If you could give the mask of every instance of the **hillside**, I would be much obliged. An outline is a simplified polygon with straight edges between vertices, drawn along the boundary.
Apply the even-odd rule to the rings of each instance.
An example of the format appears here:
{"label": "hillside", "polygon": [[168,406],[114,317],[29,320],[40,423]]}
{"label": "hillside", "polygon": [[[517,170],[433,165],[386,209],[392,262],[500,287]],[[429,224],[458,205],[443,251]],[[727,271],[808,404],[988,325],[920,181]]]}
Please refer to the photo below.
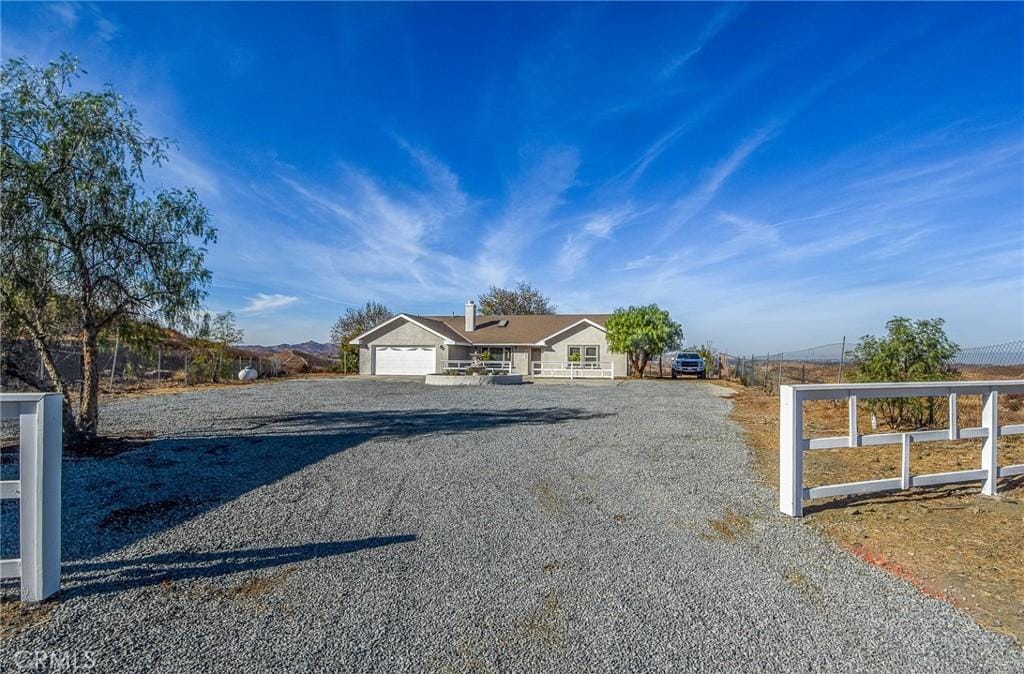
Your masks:
{"label": "hillside", "polygon": [[249,351],[266,355],[276,354],[287,351],[294,351],[332,358],[336,357],[338,347],[334,344],[318,342],[311,340],[298,344],[280,344],[272,346],[256,345],[244,345],[239,348]]}

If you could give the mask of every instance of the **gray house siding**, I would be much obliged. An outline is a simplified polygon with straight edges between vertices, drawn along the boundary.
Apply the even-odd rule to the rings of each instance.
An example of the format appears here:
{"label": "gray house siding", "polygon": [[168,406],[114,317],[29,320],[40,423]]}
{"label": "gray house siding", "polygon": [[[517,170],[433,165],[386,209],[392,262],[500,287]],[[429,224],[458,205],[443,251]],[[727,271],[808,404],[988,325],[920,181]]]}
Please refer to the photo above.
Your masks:
{"label": "gray house siding", "polygon": [[590,325],[581,325],[567,331],[550,340],[547,346],[541,348],[541,362],[564,362],[568,360],[568,346],[586,346],[597,345],[599,349],[599,362],[612,362],[616,376],[626,376],[626,354],[615,354],[609,350],[605,332]]}
{"label": "gray house siding", "polygon": [[374,348],[382,346],[414,346],[435,347],[435,372],[442,372],[445,359],[449,359],[447,348],[443,339],[437,335],[405,320],[401,320],[384,328],[377,334],[368,336],[365,340],[368,344],[360,349],[360,374],[376,374]]}
{"label": "gray house siding", "polygon": [[[409,320],[403,318],[364,336],[359,352],[359,374],[376,374],[376,347],[404,346],[433,347],[435,359],[434,371],[439,373],[447,369],[446,360],[470,360],[473,353],[486,349],[487,345],[470,346],[458,344],[445,344],[445,339]],[[532,362],[538,359],[545,362],[567,362],[569,346],[597,346],[599,350],[599,362],[612,362],[616,376],[626,376],[626,358],[624,354],[612,354],[608,348],[605,331],[592,325],[584,324],[569,329],[553,338],[544,346],[522,345],[511,345],[513,371],[522,374],[532,374]]]}

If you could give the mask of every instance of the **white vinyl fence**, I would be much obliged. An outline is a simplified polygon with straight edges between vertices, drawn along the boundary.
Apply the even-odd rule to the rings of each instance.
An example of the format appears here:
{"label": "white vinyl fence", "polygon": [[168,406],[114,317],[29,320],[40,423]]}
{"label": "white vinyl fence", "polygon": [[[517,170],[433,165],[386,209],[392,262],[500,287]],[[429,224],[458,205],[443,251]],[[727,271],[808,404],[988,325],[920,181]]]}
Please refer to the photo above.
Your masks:
{"label": "white vinyl fence", "polygon": [[[871,384],[826,384],[784,385],[780,387],[780,511],[792,516],[802,516],[803,500],[809,499],[975,481],[983,481],[982,493],[989,496],[996,493],[998,478],[1024,474],[1024,464],[998,466],[998,437],[1024,433],[1024,424],[998,426],[998,394],[1024,393],[1024,380],[1010,381],[942,382]],[[872,446],[899,443],[902,447],[901,477],[803,488],[803,452],[830,448]],[[948,429],[860,435],[857,426],[857,400],[902,397],[948,397],[950,425]],[[912,442],[944,441],[969,438],[983,439],[979,469],[917,475],[911,474],[910,449]],[[848,436],[808,439],[803,436],[803,402],[811,400],[843,400],[848,400],[849,419]],[[957,419],[957,398],[966,395],[979,395],[982,399],[982,426],[959,429]]]}
{"label": "white vinyl fence", "polygon": [[0,559],[0,579],[20,578],[21,601],[38,602],[56,593],[60,586],[61,542],[61,469],[63,442],[62,433],[62,396],[54,393],[0,393],[0,417],[19,419],[19,480],[0,480],[0,498],[20,500],[19,539],[19,559]]}
{"label": "white vinyl fence", "polygon": [[513,365],[511,361],[486,361],[458,360],[446,360],[444,363],[444,370],[449,371],[464,372],[475,365],[481,367],[491,373],[504,373],[511,374]]}
{"label": "white vinyl fence", "polygon": [[538,377],[560,377],[572,379],[581,378],[614,378],[614,361],[605,362],[533,361],[531,365],[531,375]]}

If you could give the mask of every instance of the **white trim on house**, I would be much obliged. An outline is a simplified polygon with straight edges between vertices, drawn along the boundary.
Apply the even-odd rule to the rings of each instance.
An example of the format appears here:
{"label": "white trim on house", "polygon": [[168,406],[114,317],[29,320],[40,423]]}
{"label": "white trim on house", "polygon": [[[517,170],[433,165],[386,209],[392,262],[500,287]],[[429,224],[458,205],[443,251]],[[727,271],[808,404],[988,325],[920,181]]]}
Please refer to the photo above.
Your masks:
{"label": "white trim on house", "polygon": [[589,319],[585,318],[563,328],[562,328],[532,345],[533,346],[546,346],[548,341],[580,325],[589,325],[606,333],[607,331],[605,327]]}
{"label": "white trim on house", "polygon": [[372,333],[400,319],[403,319],[442,339],[445,345],[454,345],[473,346],[467,342],[458,342],[443,334],[421,323],[410,316],[405,314],[399,314],[350,340],[349,344],[359,345],[363,345],[363,338]]}

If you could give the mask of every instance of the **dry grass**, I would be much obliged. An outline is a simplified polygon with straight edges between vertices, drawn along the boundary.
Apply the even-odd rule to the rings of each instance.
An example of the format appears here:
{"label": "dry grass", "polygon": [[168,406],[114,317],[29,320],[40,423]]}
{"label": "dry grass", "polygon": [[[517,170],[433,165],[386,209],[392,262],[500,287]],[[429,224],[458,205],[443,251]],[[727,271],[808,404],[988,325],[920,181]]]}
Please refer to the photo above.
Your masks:
{"label": "dry grass", "polygon": [[[1001,480],[999,497],[981,497],[977,483],[935,488],[817,500],[804,506],[805,522],[835,539],[843,548],[910,581],[927,594],[943,598],[973,616],[980,624],[1011,635],[1024,644],[1024,477]],[[805,482],[808,486],[898,476],[900,468],[900,449],[896,445],[813,451],[805,454]],[[761,391],[729,383],[736,391],[732,416],[745,430],[756,468],[765,482],[778,489],[779,398]],[[913,473],[940,472],[980,467],[980,440],[919,443],[912,446],[911,465]],[[847,413],[845,404],[817,402],[805,406],[806,436],[846,435]],[[1024,462],[1024,435],[999,439],[1000,465]],[[1024,406],[1019,396],[1002,396],[1000,407],[1000,424],[1023,423]],[[957,413],[962,427],[978,425],[981,417],[978,397],[961,397]],[[970,373],[972,379],[1007,378],[1004,373],[979,368]],[[858,415],[861,432],[870,433],[870,415],[865,408]],[[946,424],[943,415],[935,426]]]}
{"label": "dry grass", "polygon": [[130,386],[124,386],[114,391],[102,390],[102,396],[107,399],[128,398],[183,393],[197,390],[230,388],[242,386],[263,385],[306,379],[341,378],[359,376],[354,374],[344,374],[336,372],[309,372],[262,378],[249,382],[244,382],[236,380],[226,380],[216,383],[208,382],[185,385],[183,380],[179,378],[164,382],[160,385]]}
{"label": "dry grass", "polygon": [[36,605],[24,604],[18,599],[0,599],[0,642],[24,630],[44,623],[48,621],[58,601],[54,598]]}
{"label": "dry grass", "polygon": [[752,524],[749,518],[732,513],[728,513],[722,518],[709,521],[710,532],[703,535],[708,539],[730,541],[734,541],[739,539],[748,537],[753,531]]}
{"label": "dry grass", "polygon": [[525,634],[530,638],[539,642],[548,648],[559,647],[564,644],[566,632],[566,619],[558,597],[553,593],[548,593],[544,598],[541,605],[534,610],[527,618],[523,627]]}
{"label": "dry grass", "polygon": [[240,601],[261,599],[271,594],[284,585],[292,574],[298,569],[294,566],[290,566],[262,575],[251,575],[235,585],[223,586],[212,584],[205,584],[193,586],[181,585],[169,579],[160,582],[160,590],[165,596],[174,597],[184,597],[203,600],[219,600]]}

